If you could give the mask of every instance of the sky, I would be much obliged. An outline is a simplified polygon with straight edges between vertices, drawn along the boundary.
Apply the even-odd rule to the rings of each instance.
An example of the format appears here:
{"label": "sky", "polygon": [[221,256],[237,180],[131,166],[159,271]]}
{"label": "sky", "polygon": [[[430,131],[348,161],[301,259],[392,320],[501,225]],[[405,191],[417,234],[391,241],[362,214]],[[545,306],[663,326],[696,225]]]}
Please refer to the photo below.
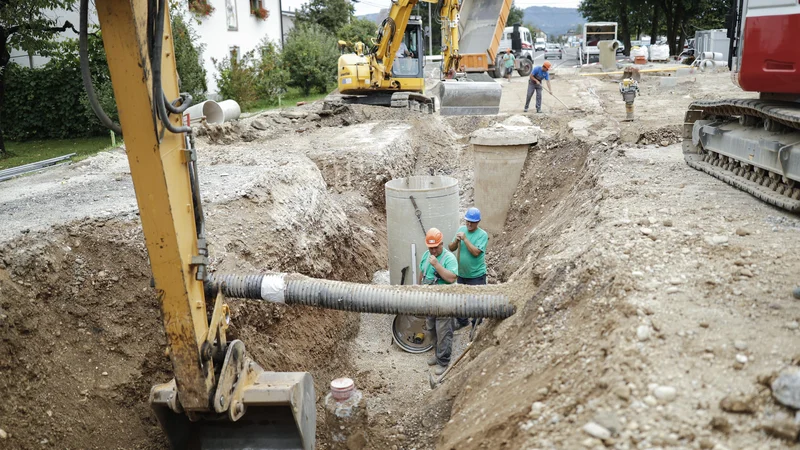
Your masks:
{"label": "sky", "polygon": [[[581,0],[515,0],[515,4],[523,9],[530,6],[545,6],[569,8],[576,8]],[[356,15],[362,15],[379,12],[382,8],[388,8],[391,4],[390,0],[360,0],[355,3],[355,11]],[[285,10],[296,10],[306,3],[306,0],[282,0],[282,8]]]}

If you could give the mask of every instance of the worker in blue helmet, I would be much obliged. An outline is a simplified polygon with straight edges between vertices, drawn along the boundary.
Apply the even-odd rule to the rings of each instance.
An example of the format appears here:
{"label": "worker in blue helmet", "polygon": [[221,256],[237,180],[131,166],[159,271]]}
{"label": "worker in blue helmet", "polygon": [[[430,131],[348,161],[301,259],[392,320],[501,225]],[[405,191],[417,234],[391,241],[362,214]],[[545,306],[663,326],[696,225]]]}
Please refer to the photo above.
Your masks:
{"label": "worker in blue helmet", "polygon": [[[455,252],[458,263],[458,272],[457,283],[469,285],[485,285],[487,281],[486,275],[487,271],[485,260],[485,254],[488,242],[488,235],[479,225],[481,218],[480,210],[475,207],[470,207],[464,216],[465,224],[460,227],[448,247],[450,251]],[[466,326],[470,321],[466,318],[457,318],[459,328]],[[476,323],[473,319],[473,327]]]}

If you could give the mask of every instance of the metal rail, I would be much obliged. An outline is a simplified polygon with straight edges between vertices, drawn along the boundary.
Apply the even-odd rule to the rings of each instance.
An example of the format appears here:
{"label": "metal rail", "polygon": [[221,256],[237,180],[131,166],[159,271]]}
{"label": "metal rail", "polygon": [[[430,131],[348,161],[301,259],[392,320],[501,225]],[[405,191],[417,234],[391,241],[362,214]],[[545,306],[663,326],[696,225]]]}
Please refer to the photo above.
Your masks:
{"label": "metal rail", "polygon": [[76,153],[70,153],[70,154],[32,163],[27,164],[3,170],[0,170],[0,181],[5,181],[9,179],[57,165],[67,160],[76,155]]}

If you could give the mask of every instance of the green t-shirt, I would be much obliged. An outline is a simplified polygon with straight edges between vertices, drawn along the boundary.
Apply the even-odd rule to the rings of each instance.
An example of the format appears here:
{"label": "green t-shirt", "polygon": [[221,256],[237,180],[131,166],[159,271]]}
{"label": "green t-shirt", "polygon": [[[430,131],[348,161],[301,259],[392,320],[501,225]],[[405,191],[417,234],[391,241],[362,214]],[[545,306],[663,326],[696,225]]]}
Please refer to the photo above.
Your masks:
{"label": "green t-shirt", "polygon": [[[483,229],[477,228],[473,233],[467,230],[466,226],[462,225],[456,232],[464,232],[467,239],[476,247],[482,251],[477,257],[472,255],[464,242],[459,242],[459,258],[458,265],[459,271],[458,275],[463,278],[476,278],[486,274],[485,254],[489,236]],[[457,241],[454,236],[453,242]]]}
{"label": "green t-shirt", "polygon": [[515,56],[512,54],[506,53],[503,57],[505,67],[508,68],[513,68],[515,59]]}
{"label": "green t-shirt", "polygon": [[[423,273],[423,283],[432,281],[437,276],[436,269],[427,261],[430,255],[430,251],[426,251],[423,255],[419,267],[420,273]],[[446,269],[458,275],[458,264],[454,255],[445,248],[437,258],[440,264]],[[437,284],[450,284],[440,277]]]}

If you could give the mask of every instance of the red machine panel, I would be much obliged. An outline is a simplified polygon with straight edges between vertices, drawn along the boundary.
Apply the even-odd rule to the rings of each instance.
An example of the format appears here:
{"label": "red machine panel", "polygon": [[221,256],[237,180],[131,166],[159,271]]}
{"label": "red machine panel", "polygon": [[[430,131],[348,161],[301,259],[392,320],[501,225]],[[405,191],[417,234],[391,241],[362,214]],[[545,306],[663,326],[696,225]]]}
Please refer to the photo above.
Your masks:
{"label": "red machine panel", "polygon": [[743,45],[738,77],[739,84],[745,91],[777,93],[800,93],[800,11],[796,8],[792,8],[794,14],[780,14],[776,8],[776,15],[764,15],[746,18],[744,28]]}

